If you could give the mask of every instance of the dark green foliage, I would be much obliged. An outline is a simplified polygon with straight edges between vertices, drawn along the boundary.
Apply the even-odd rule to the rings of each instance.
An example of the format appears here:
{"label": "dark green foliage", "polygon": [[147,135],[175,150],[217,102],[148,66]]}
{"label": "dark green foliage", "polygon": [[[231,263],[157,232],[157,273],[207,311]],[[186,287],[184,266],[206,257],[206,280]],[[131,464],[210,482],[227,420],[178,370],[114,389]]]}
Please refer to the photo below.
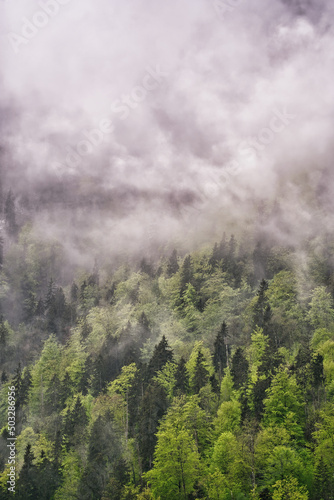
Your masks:
{"label": "dark green foliage", "polygon": [[197,394],[200,390],[203,387],[208,383],[209,379],[209,373],[207,369],[204,364],[205,359],[203,353],[199,349],[196,360],[195,371],[192,383],[192,387],[193,391]]}
{"label": "dark green foliage", "polygon": [[85,428],[88,422],[88,419],[86,411],[81,401],[81,398],[78,396],[75,401],[74,406],[72,410],[68,410],[65,417],[64,428],[64,432],[67,445],[69,447],[77,445],[82,441],[84,434]]}
{"label": "dark green foliage", "polygon": [[148,368],[148,376],[151,377],[161,370],[167,362],[173,360],[173,352],[169,346],[164,335],[159,343],[159,344],[155,346],[153,355],[149,363]]}
{"label": "dark green foliage", "polygon": [[183,356],[181,358],[177,366],[177,369],[175,375],[175,382],[174,391],[176,395],[185,394],[189,393],[189,376],[186,367],[186,362]]}
{"label": "dark green foliage", "polygon": [[34,456],[31,450],[31,446],[32,445],[28,444],[25,451],[24,457],[24,461],[16,487],[16,491],[15,498],[18,498],[20,500],[36,500],[40,498],[38,494],[38,482],[39,478],[37,474],[37,467],[33,463]]}
{"label": "dark green foliage", "polygon": [[226,341],[228,333],[227,325],[224,321],[218,333],[214,343],[214,349],[213,360],[214,368],[218,374],[220,381],[224,371],[227,366],[227,348]]}
{"label": "dark green foliage", "polygon": [[248,378],[248,372],[249,364],[243,353],[242,349],[238,348],[234,354],[232,358],[231,367],[231,373],[235,389],[239,389],[247,382]]}
{"label": "dark green foliage", "polygon": [[177,253],[176,249],[174,249],[168,261],[167,268],[167,276],[171,277],[173,275],[179,270],[179,266],[177,258]]}
{"label": "dark green foliage", "polygon": [[150,469],[152,465],[154,451],[157,439],[156,438],[156,434],[159,422],[164,415],[168,407],[166,394],[164,389],[159,384],[153,383],[146,390],[144,394],[139,412],[138,431],[139,434],[138,439],[139,448],[142,461],[142,468],[144,471]]}
{"label": "dark green foliage", "polygon": [[266,292],[268,288],[268,282],[263,279],[260,284],[257,294],[257,299],[254,307],[253,314],[253,326],[254,328],[258,327],[263,328],[264,333],[267,334],[267,327],[269,322],[271,318],[271,310],[269,302],[267,297]]}
{"label": "dark green foliage", "polygon": [[88,446],[88,452],[87,465],[85,469],[79,489],[79,498],[82,500],[99,500],[108,483],[108,479],[121,454],[120,436],[112,420],[107,416],[103,419],[100,415],[93,424]]}
{"label": "dark green foliage", "polygon": [[154,269],[153,265],[144,258],[141,261],[140,266],[140,270],[141,272],[146,274],[151,277],[155,276],[154,275]]}

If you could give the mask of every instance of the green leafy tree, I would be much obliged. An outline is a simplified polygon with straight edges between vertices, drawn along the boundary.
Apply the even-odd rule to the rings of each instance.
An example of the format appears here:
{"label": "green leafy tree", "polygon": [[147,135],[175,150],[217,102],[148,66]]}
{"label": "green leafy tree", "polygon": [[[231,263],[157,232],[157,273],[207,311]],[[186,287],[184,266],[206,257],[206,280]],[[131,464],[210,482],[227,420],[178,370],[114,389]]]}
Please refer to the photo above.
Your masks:
{"label": "green leafy tree", "polygon": [[296,439],[303,440],[303,424],[305,420],[304,408],[304,404],[301,392],[297,384],[295,376],[289,376],[286,370],[282,369],[274,378],[270,387],[267,391],[267,397],[264,403],[265,408],[264,419],[265,426],[274,426],[276,425],[285,427]]}
{"label": "green leafy tree", "polygon": [[293,477],[291,478],[277,481],[274,486],[273,500],[308,500],[309,496],[307,491],[305,487],[298,485],[298,481]]}
{"label": "green leafy tree", "polygon": [[318,287],[313,291],[312,298],[310,304],[310,308],[308,314],[308,318],[313,327],[316,328],[332,329],[334,325],[334,317],[333,300],[330,294],[326,290],[326,288],[322,286],[323,287]]}
{"label": "green leafy tree", "polygon": [[145,478],[150,486],[155,497],[159,497],[163,500],[170,500],[183,498],[186,500],[194,489],[196,481],[200,473],[201,467],[200,458],[194,438],[189,431],[185,429],[174,420],[170,422],[167,414],[166,419],[160,425],[157,435],[157,444],[154,456],[154,462],[152,470],[145,474]]}

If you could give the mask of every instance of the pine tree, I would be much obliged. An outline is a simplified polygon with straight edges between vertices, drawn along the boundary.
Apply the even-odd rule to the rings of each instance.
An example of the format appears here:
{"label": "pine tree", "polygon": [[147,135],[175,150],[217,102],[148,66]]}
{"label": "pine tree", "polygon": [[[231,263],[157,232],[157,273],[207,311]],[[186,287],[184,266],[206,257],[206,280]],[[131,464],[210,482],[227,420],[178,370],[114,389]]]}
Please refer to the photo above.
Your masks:
{"label": "pine tree", "polygon": [[66,436],[68,446],[74,446],[81,442],[83,436],[85,432],[85,429],[88,423],[88,419],[86,411],[81,401],[80,396],[77,396],[74,406],[73,410],[68,410],[65,419],[64,429],[64,433]]}
{"label": "pine tree", "polygon": [[37,469],[35,465],[33,464],[34,456],[31,450],[31,446],[32,445],[28,444],[25,451],[23,465],[17,483],[15,498],[19,500],[36,500],[40,498],[38,494],[38,480]]}
{"label": "pine tree", "polygon": [[186,362],[183,356],[181,358],[177,366],[177,368],[175,374],[175,383],[174,390],[175,394],[179,395],[182,394],[187,394],[189,391],[189,376],[186,367]]}
{"label": "pine tree", "polygon": [[214,268],[216,267],[221,259],[221,254],[220,249],[217,243],[215,243],[214,246],[212,253],[212,254],[209,260],[209,264]]}
{"label": "pine tree", "polygon": [[268,282],[263,279],[260,284],[257,294],[257,299],[253,309],[253,329],[256,329],[256,327],[263,328],[263,334],[269,335],[270,341],[273,347],[276,343],[272,336],[269,326],[270,321],[272,316],[271,308],[267,297],[266,292],[268,288]]}
{"label": "pine tree", "polygon": [[151,277],[155,276],[154,275],[154,270],[153,265],[144,258],[141,261],[140,265],[140,269],[141,273],[144,273]]}
{"label": "pine tree", "polygon": [[180,274],[181,281],[180,288],[180,295],[182,298],[182,295],[186,289],[186,288],[188,284],[192,284],[193,278],[193,270],[192,263],[190,255],[189,255],[187,256],[186,256],[181,267]]}
{"label": "pine tree", "polygon": [[154,350],[153,355],[149,363],[148,372],[150,377],[154,376],[157,372],[161,370],[166,363],[173,360],[173,352],[169,346],[167,341],[164,335],[158,345],[155,346]]}
{"label": "pine tree", "polygon": [[107,483],[107,479],[111,471],[116,464],[121,454],[121,448],[120,435],[115,425],[108,415],[104,417],[99,416],[94,422],[92,426],[91,433],[89,438],[87,464],[78,491],[78,498],[81,500],[100,500]]}
{"label": "pine tree", "polygon": [[249,364],[243,353],[241,348],[238,348],[234,354],[231,364],[231,373],[235,389],[239,389],[247,382],[248,378],[248,374]]}
{"label": "pine tree", "polygon": [[177,258],[177,252],[175,248],[169,258],[167,265],[167,276],[170,277],[175,274],[179,270],[179,266]]}
{"label": "pine tree", "polygon": [[164,415],[168,407],[168,403],[165,389],[159,384],[153,383],[146,390],[143,397],[139,413],[138,426],[139,424],[139,435],[138,439],[140,455],[142,460],[143,469],[147,470],[151,468],[153,460],[153,455],[156,444],[156,434],[159,422]]}
{"label": "pine tree", "polygon": [[199,393],[200,389],[206,385],[208,383],[209,379],[209,373],[207,369],[204,364],[205,358],[201,350],[199,350],[197,355],[194,376],[192,381],[193,389],[196,394]]}
{"label": "pine tree", "polygon": [[227,349],[226,340],[228,333],[227,325],[224,321],[218,333],[214,343],[214,349],[213,362],[215,369],[218,374],[220,381],[221,381],[223,374],[224,370],[227,366]]}

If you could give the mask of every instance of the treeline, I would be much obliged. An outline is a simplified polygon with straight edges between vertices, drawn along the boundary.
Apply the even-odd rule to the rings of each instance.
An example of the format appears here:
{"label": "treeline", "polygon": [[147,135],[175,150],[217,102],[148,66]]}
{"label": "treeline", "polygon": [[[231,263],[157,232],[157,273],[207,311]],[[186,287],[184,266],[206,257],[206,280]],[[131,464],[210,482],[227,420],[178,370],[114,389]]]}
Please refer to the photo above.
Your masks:
{"label": "treeline", "polygon": [[[16,387],[17,472],[16,499],[68,500],[192,499],[331,500],[334,496],[334,319],[331,254],[328,239],[325,250],[316,242],[309,241],[301,254],[290,248],[276,247],[264,238],[255,243],[238,241],[234,236],[225,237],[212,247],[180,257],[176,250],[156,263],[144,258],[138,265],[124,265],[112,270],[95,265],[91,272],[69,272],[61,246],[35,240],[29,227],[24,227],[7,247],[0,275],[2,315],[0,319],[1,379],[0,499],[11,498],[7,490],[7,452],[6,397],[8,385]],[[12,320],[11,306],[21,315],[19,323]]]}

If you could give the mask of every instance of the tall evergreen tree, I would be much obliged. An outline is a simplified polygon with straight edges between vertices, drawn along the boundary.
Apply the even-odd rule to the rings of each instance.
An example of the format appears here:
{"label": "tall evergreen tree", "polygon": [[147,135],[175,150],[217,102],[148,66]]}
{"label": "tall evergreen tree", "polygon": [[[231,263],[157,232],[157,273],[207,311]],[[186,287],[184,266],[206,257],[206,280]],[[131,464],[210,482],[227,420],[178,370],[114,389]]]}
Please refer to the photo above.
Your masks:
{"label": "tall evergreen tree", "polygon": [[179,269],[179,266],[177,258],[177,252],[175,248],[169,258],[167,265],[167,276],[170,277],[176,273]]}
{"label": "tall evergreen tree", "polygon": [[23,465],[17,482],[15,498],[19,500],[37,500],[40,498],[38,492],[38,484],[37,467],[33,464],[34,456],[31,449],[31,444],[28,444],[25,451]]}
{"label": "tall evergreen tree", "polygon": [[234,354],[232,359],[231,366],[231,373],[233,380],[233,382],[235,389],[239,389],[247,382],[248,378],[248,374],[249,364],[243,353],[242,349],[238,348]]}
{"label": "tall evergreen tree", "polygon": [[227,366],[227,360],[228,362],[227,353],[227,349],[226,340],[228,333],[227,325],[224,321],[218,333],[214,343],[214,349],[213,362],[215,369],[221,381],[224,370]]}
{"label": "tall evergreen tree", "polygon": [[175,383],[174,390],[175,394],[179,395],[182,394],[187,394],[189,390],[189,377],[186,366],[186,362],[183,356],[181,358],[177,366],[177,368],[175,374]]}
{"label": "tall evergreen tree", "polygon": [[194,392],[197,394],[200,390],[203,387],[208,383],[209,379],[209,373],[205,365],[204,364],[205,358],[201,350],[199,350],[197,355],[194,376],[192,382]]}
{"label": "tall evergreen tree", "polygon": [[173,360],[173,351],[169,346],[165,336],[164,335],[158,345],[155,346],[154,350],[153,355],[149,363],[148,370],[149,376],[154,376],[157,372],[161,370],[166,363]]}

